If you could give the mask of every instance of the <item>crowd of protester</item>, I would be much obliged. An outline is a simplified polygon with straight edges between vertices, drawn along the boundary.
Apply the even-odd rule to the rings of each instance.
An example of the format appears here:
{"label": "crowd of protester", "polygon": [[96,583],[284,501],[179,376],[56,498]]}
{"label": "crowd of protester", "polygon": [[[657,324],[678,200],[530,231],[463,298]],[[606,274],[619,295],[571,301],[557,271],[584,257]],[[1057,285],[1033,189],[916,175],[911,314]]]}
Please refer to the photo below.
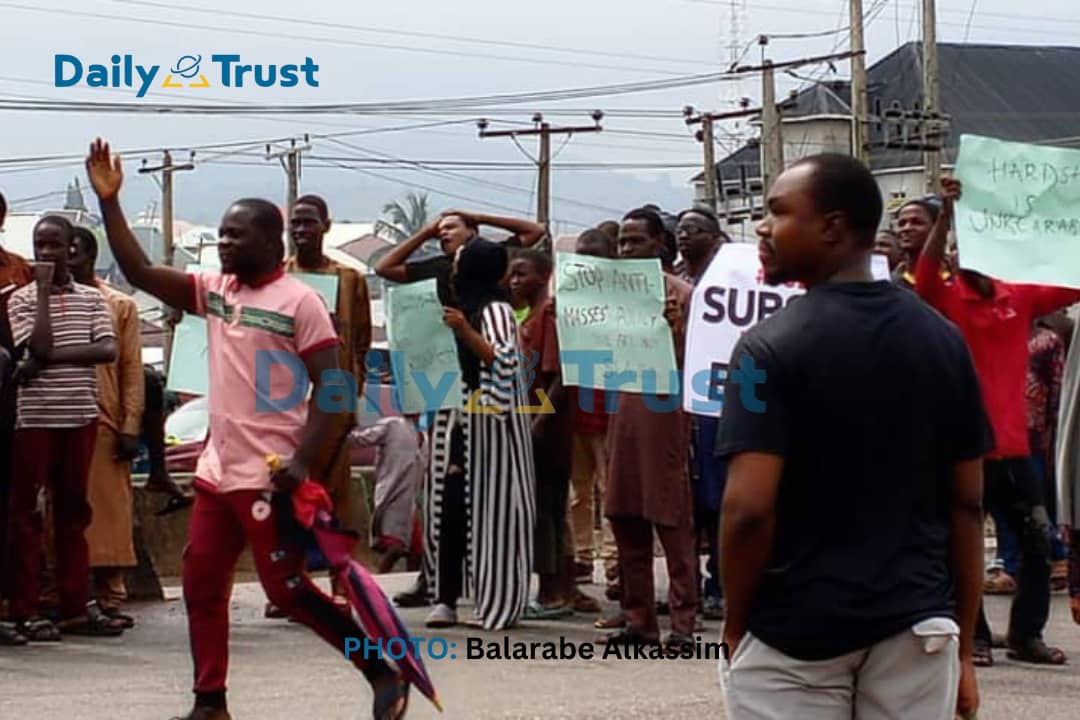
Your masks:
{"label": "crowd of protester", "polygon": [[[803,282],[807,296],[746,334],[737,349],[768,369],[765,413],[750,413],[729,401],[721,418],[689,415],[679,405],[659,422],[639,394],[563,385],[548,237],[533,221],[451,210],[389,251],[373,271],[395,284],[434,279],[446,324],[456,336],[463,398],[478,398],[483,411],[440,409],[422,437],[409,419],[387,418],[358,429],[354,412],[311,408],[254,415],[254,347],[270,347],[302,357],[317,392],[323,370],[343,368],[363,387],[372,333],[368,280],[323,252],[332,217],[322,197],[302,195],[286,222],[267,201],[243,198],[229,207],[220,226],[221,273],[190,275],[149,262],[118,207],[123,171],[100,140],[87,161],[110,246],[128,282],[178,309],[209,318],[210,439],[199,463],[183,580],[195,669],[193,720],[227,719],[228,593],[236,560],[247,543],[269,600],[266,616],[293,617],[337,648],[356,628],[337,585],[327,596],[304,574],[306,557],[283,549],[265,492],[290,490],[309,476],[328,488],[340,523],[355,526],[349,445],[378,448],[371,541],[385,573],[423,546],[417,582],[394,599],[402,607],[428,606],[427,627],[456,626],[460,598],[472,599],[472,622],[488,631],[578,613],[594,613],[605,643],[663,647],[674,654],[693,646],[706,621],[728,619],[723,636],[737,652],[722,674],[733,717],[778,717],[814,705],[816,688],[851,686],[828,703],[910,703],[895,679],[954,685],[944,697],[930,691],[920,717],[941,717],[940,704],[977,705],[970,666],[992,666],[996,647],[1022,662],[1061,665],[1067,658],[1043,639],[1052,590],[1068,586],[1067,553],[1053,504],[1055,429],[1072,323],[1062,310],[1080,300],[1080,291],[1003,283],[963,267],[950,231],[960,183],[946,179],[941,195],[909,201],[881,231],[882,201],[870,175],[854,161],[825,155],[800,162],[777,180],[759,231],[766,282]],[[94,275],[98,238],[58,215],[45,215],[33,229],[33,263],[0,248],[0,389],[1,645],[59,641],[64,634],[115,637],[137,621],[125,611],[125,570],[133,566],[131,465],[142,444],[151,454],[150,488],[183,498],[164,468],[162,382],[142,363],[139,316],[133,300]],[[657,259],[664,271],[665,314],[681,368],[692,291],[728,238],[712,210],[693,206],[675,216],[648,205],[579,234],[573,251],[600,258]],[[385,663],[352,659],[374,687],[376,718],[403,717],[409,687]],[[1006,635],[994,636],[978,603],[983,581],[987,593],[1016,593]],[[985,572],[970,532],[983,529],[982,504],[995,523],[999,560]],[[328,309],[291,272],[336,275],[338,304]],[[910,627],[918,638],[941,637],[949,651],[915,652],[897,633]],[[893,282],[870,283],[869,253],[887,256]],[[668,597],[657,598],[653,568],[658,549],[666,563]],[[589,591],[598,579],[618,610],[605,616]],[[435,239],[443,253],[422,261],[410,257]],[[270,452],[291,460],[275,474],[264,463]],[[845,367],[852,376],[842,391],[828,384]],[[483,237],[485,227],[510,234],[503,242]],[[521,412],[547,403],[555,412]],[[671,618],[662,638],[659,615]]]}

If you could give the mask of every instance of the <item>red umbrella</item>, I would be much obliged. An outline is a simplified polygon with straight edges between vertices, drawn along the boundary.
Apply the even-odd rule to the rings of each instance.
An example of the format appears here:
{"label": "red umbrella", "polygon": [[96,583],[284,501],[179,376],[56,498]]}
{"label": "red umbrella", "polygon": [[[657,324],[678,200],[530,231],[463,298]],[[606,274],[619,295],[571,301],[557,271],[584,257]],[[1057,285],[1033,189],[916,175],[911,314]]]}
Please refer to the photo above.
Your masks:
{"label": "red umbrella", "polygon": [[[391,601],[366,568],[351,557],[352,549],[357,539],[356,533],[340,528],[332,513],[332,502],[323,486],[306,479],[292,494],[293,513],[297,522],[314,535],[315,541],[347,595],[354,617],[368,638],[381,643],[384,661],[393,666],[404,678],[433,703],[441,713],[443,708],[421,658],[417,655],[410,635]],[[388,657],[385,650],[392,639],[403,640],[403,655],[396,660]],[[267,459],[272,472],[276,472],[282,461],[273,456]]]}

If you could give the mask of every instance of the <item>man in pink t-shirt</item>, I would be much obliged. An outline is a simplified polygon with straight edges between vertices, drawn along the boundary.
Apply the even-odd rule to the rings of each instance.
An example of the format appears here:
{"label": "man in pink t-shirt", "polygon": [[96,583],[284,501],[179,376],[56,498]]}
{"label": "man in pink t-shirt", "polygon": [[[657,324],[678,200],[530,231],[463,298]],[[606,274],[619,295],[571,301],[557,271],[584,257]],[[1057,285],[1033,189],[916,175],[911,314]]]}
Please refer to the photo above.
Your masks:
{"label": "man in pink t-shirt", "polygon": [[[304,397],[310,381],[314,398],[337,375],[338,339],[328,311],[316,291],[283,272],[283,219],[276,206],[264,200],[243,199],[228,207],[218,231],[221,273],[187,274],[169,267],[150,264],[128,226],[117,199],[123,176],[118,159],[111,158],[108,145],[99,140],[92,145],[86,168],[98,195],[111,249],[128,281],[171,306],[207,318],[210,383],[210,437],[196,468],[196,490],[183,566],[183,584],[195,670],[195,708],[181,720],[229,720],[225,696],[228,660],[229,602],[233,569],[246,543],[250,545],[259,577],[269,600],[344,654],[346,638],[362,636],[362,629],[303,573],[303,551],[277,532],[274,493],[290,493],[306,476],[320,438],[329,430],[330,416],[315,403],[282,402],[282,398]],[[374,717],[378,720],[397,720],[405,715],[409,687],[387,664],[352,652],[350,660],[371,682],[375,694]],[[271,476],[267,469],[267,455],[289,458],[282,470]],[[308,377],[295,377],[292,368],[303,363]]]}

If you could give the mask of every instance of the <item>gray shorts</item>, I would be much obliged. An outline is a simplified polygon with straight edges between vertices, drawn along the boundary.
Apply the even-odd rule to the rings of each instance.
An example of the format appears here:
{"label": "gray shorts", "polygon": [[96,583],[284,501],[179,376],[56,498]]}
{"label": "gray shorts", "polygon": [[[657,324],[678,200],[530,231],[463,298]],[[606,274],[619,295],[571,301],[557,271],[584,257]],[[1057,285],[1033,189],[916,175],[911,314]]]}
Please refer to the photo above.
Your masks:
{"label": "gray shorts", "polygon": [[958,650],[959,628],[952,619],[933,617],[870,647],[824,661],[802,661],[783,654],[748,633],[739,644],[730,660],[720,659],[720,680],[729,720],[943,720],[954,720],[960,673]]}

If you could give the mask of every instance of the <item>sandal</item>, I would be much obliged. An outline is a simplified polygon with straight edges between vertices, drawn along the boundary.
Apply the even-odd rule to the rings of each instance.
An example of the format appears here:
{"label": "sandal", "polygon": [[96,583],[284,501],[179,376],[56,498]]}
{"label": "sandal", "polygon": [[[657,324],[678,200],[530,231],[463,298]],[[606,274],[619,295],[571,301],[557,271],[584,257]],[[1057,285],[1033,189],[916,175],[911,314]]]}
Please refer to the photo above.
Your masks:
{"label": "sandal", "polygon": [[41,618],[31,620],[18,622],[15,625],[15,632],[25,638],[30,642],[57,642],[61,641],[61,634],[57,626],[47,619]]}
{"label": "sandal", "polygon": [[601,608],[598,602],[593,598],[577,589],[572,599],[572,607],[575,612],[586,613],[592,614],[601,612]]}
{"label": "sandal", "polygon": [[135,620],[133,616],[123,613],[117,608],[107,608],[101,607],[101,614],[112,620],[124,630],[131,629],[135,627]]}
{"label": "sandal", "polygon": [[63,634],[88,637],[116,637],[122,635],[124,631],[122,624],[102,613],[90,613],[84,616],[65,620],[57,624],[56,628]]}
{"label": "sandal", "polygon": [[400,720],[405,717],[408,708],[410,684],[406,682],[398,682],[393,685],[384,688],[376,694],[373,706],[373,720]]}
{"label": "sandal", "polygon": [[29,641],[27,637],[19,632],[14,623],[4,622],[0,622],[0,646],[22,646],[28,644]]}
{"label": "sandal", "polygon": [[1061,649],[1048,646],[1042,639],[1034,639],[1019,644],[1010,641],[1007,657],[1012,660],[1034,664],[1060,666],[1065,665],[1067,661],[1066,655]]}
{"label": "sandal", "polygon": [[977,641],[974,646],[972,657],[973,666],[986,668],[993,667],[994,661],[992,651],[990,646],[982,642]]}
{"label": "sandal", "polygon": [[621,612],[617,613],[617,614],[599,619],[594,622],[594,627],[598,629],[614,629],[625,628],[627,624],[626,616]]}

